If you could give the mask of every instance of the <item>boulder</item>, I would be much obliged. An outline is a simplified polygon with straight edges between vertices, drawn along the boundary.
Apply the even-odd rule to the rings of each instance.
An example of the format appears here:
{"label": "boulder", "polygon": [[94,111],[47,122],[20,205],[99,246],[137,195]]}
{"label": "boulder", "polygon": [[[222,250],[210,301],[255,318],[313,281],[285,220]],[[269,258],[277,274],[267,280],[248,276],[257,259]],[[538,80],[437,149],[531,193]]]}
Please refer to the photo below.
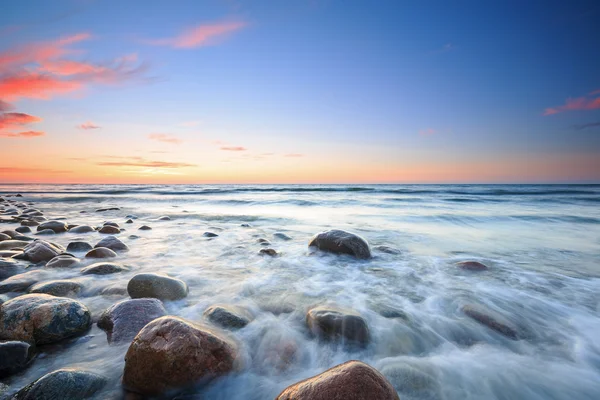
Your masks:
{"label": "boulder", "polygon": [[137,229],[142,230],[152,230],[152,228],[151,227],[146,225],[143,225]]}
{"label": "boulder", "polygon": [[104,234],[118,234],[120,233],[120,229],[116,227],[109,225],[105,225],[101,227],[101,229],[97,232]]}
{"label": "boulder", "polygon": [[239,368],[238,352],[236,343],[222,334],[206,326],[179,318],[170,316],[165,316],[154,320],[145,326],[134,339],[125,356],[125,364],[123,376],[123,386],[128,390],[147,395],[157,395],[172,390],[188,387],[207,380],[224,375]]}
{"label": "boulder", "polygon": [[42,280],[46,279],[48,275],[47,272],[40,270],[35,270],[12,276],[0,282],[0,294],[4,293],[15,292],[23,292],[27,291],[30,287]]}
{"label": "boulder", "polygon": [[20,341],[6,341],[4,342],[0,342],[0,379],[2,379],[19,372],[25,369],[28,365],[33,354],[33,347],[28,343]]}
{"label": "boulder", "polygon": [[355,311],[332,306],[318,306],[309,310],[306,317],[308,327],[312,334],[321,339],[331,341],[343,340],[344,344],[353,345],[366,346],[370,339],[370,332],[367,324],[364,318]]}
{"label": "boulder", "polygon": [[224,305],[218,304],[208,307],[203,315],[211,322],[220,327],[234,330],[243,328],[255,318],[245,309],[241,307],[233,305]]}
{"label": "boulder", "polygon": [[113,305],[102,313],[97,323],[98,327],[106,331],[107,335],[107,339],[109,343],[131,342],[141,329],[150,322],[167,314],[167,313],[160,300],[151,298],[124,300]]}
{"label": "boulder", "polygon": [[116,252],[121,251],[128,251],[129,249],[127,245],[117,238],[113,236],[107,236],[100,241],[94,246],[95,248],[102,247],[108,248]]}
{"label": "boulder", "polygon": [[64,251],[64,249],[55,244],[41,240],[37,240],[30,243],[23,249],[23,257],[27,260],[35,263],[40,262],[45,262],[49,261]]}
{"label": "boulder", "polygon": [[475,261],[462,261],[462,262],[455,263],[458,267],[464,270],[473,271],[482,271],[490,269],[485,265],[479,262]]}
{"label": "boulder", "polygon": [[127,271],[129,271],[129,268],[119,264],[111,263],[100,262],[88,266],[80,270],[83,275],[105,275]]}
{"label": "boulder", "polygon": [[84,400],[90,398],[104,387],[108,380],[104,377],[95,373],[71,368],[63,368],[45,375],[22,389],[13,397],[13,400],[55,400],[59,399],[70,400]]}
{"label": "boulder", "polygon": [[45,268],[65,268],[74,267],[78,265],[81,260],[69,254],[62,254],[53,258],[46,263]]}
{"label": "boulder", "polygon": [[29,293],[47,294],[58,297],[67,297],[76,296],[82,289],[82,284],[78,282],[70,280],[53,280],[40,283],[34,285],[29,288]]}
{"label": "boulder", "polygon": [[112,258],[117,257],[117,255],[113,250],[106,248],[100,247],[90,250],[87,254],[86,252],[85,258]]}
{"label": "boulder", "polygon": [[69,230],[69,232],[78,234],[82,234],[86,233],[95,232],[95,229],[92,227],[88,225],[79,225],[81,226],[77,226]]}
{"label": "boulder", "polygon": [[25,341],[39,345],[53,343],[71,337],[79,335],[87,331],[91,324],[90,311],[81,303],[72,299],[52,296],[45,294],[29,294],[15,298],[4,303],[0,309],[0,339]]}
{"label": "boulder", "polygon": [[277,396],[276,400],[331,400],[335,399],[354,400],[399,400],[398,394],[388,380],[373,367],[359,361],[349,361],[332,368],[316,376],[304,380],[290,386]]}
{"label": "boulder", "polygon": [[65,232],[68,230],[68,224],[63,221],[50,220],[52,221],[48,221],[44,222],[37,226],[37,232],[42,231],[46,229],[50,229],[56,233],[60,233]]}
{"label": "boulder", "polygon": [[358,235],[341,230],[330,230],[321,232],[312,237],[309,243],[309,247],[315,247],[319,250],[338,254],[348,254],[360,259],[367,259],[371,258],[371,252],[367,241]]}
{"label": "boulder", "polygon": [[513,340],[519,340],[519,335],[517,329],[512,323],[502,316],[491,310],[486,309],[482,306],[472,305],[466,305],[462,307],[463,313],[474,320],[484,325],[498,333]]}
{"label": "boulder", "polygon": [[32,232],[30,228],[26,226],[20,226],[15,229],[16,232],[23,234],[27,233],[31,233]]}
{"label": "boulder", "polygon": [[69,252],[87,252],[93,248],[88,242],[80,241],[75,241],[69,243],[66,250]]}
{"label": "boulder", "polygon": [[184,281],[162,274],[154,273],[141,273],[134,276],[128,283],[127,290],[131,298],[156,298],[162,300],[178,300],[186,297],[188,293],[188,287]]}
{"label": "boulder", "polygon": [[31,242],[20,240],[16,240],[10,239],[12,240],[5,240],[0,242],[0,250],[6,250],[23,249]]}

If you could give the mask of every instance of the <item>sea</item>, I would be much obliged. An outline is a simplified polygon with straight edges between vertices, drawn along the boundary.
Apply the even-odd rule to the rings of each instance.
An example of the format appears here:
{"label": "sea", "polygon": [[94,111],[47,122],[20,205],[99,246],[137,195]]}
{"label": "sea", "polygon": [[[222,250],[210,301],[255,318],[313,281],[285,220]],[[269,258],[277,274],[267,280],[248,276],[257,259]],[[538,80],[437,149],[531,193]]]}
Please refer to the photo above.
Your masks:
{"label": "sea", "polygon": [[[78,269],[54,270],[55,278],[78,278],[85,287],[77,299],[90,309],[94,318],[128,294],[101,295],[105,287],[125,288],[132,275],[141,272],[162,272],[187,282],[189,294],[184,300],[164,302],[168,313],[194,321],[204,321],[203,312],[214,303],[244,306],[255,318],[246,327],[229,333],[239,344],[244,369],[187,392],[185,399],[261,400],[275,398],[285,387],[349,360],[360,360],[378,369],[394,386],[402,400],[441,399],[600,400],[600,185],[0,185],[0,195],[19,194],[50,219],[63,218],[70,224],[100,225],[109,220],[126,229],[117,236],[131,248],[116,260],[132,268],[129,272],[100,276],[81,276]],[[3,381],[13,391],[56,369],[67,367],[91,370],[109,377],[109,384],[97,398],[123,399],[120,381],[128,344],[108,345],[105,333],[94,324],[88,334],[67,343],[43,348],[27,371]],[[306,311],[315,305],[334,305],[355,310],[367,321],[372,339],[365,348],[354,348],[313,338],[306,325]],[[329,229],[342,229],[359,235],[369,242],[373,257],[367,260],[311,251],[307,245],[314,234]],[[519,332],[518,340],[507,337],[463,313],[465,305],[476,305],[505,320]],[[76,239],[94,244],[104,236],[98,233],[76,234],[68,232],[51,236],[51,240],[65,246]],[[457,267],[460,261],[478,261],[490,267],[485,271],[467,271]],[[275,258],[258,254],[264,238],[278,254]],[[282,359],[280,349],[294,349]],[[153,230],[139,231],[140,225],[150,225]],[[216,238],[203,237],[204,232],[216,233]],[[120,209],[96,213],[101,207]],[[18,226],[1,223],[2,230]],[[134,217],[133,223],[125,224],[128,215]]]}

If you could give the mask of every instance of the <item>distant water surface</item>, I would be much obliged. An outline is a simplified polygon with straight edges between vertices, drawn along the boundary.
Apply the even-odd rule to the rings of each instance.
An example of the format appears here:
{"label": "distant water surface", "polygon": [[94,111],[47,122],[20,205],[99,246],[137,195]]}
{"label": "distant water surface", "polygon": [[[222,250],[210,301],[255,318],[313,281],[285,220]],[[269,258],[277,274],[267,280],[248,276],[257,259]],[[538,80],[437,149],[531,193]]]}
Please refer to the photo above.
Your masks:
{"label": "distant water surface", "polygon": [[[246,363],[244,371],[198,390],[197,399],[271,400],[286,386],[350,359],[360,359],[381,370],[398,390],[401,399],[600,399],[600,185],[97,185],[0,185],[0,194],[21,194],[49,217],[65,217],[69,223],[95,225],[111,220],[128,229],[118,236],[132,249],[118,260],[132,267],[132,272],[86,279],[81,301],[96,315],[125,296],[99,296],[105,286],[125,287],[132,275],[141,271],[161,271],[187,281],[191,294],[184,300],[165,304],[171,314],[198,321],[207,307],[215,303],[239,304],[251,309],[257,319],[233,335],[239,340]],[[64,348],[48,350],[26,371],[9,382],[15,389],[57,368],[71,366],[91,368],[112,378],[112,382],[100,398],[117,395],[126,346],[107,346],[105,333],[94,326],[89,335]],[[311,339],[305,325],[305,312],[311,305],[331,303],[358,310],[368,321],[373,341],[365,350],[352,350]],[[329,255],[308,255],[307,242],[313,234],[332,227],[358,233],[369,241],[375,257],[367,262]],[[513,341],[466,317],[460,309],[467,304],[479,304],[503,316],[521,331],[523,339]],[[273,352],[290,343],[298,349],[294,359],[285,369],[273,362]],[[71,240],[83,239],[95,244],[103,235],[65,233],[51,239],[66,246]],[[454,263],[465,260],[479,260],[491,268],[479,273],[461,271]],[[281,255],[275,258],[259,256],[258,238],[266,238]],[[398,249],[401,254],[389,254],[376,250],[383,245]],[[78,277],[78,271],[57,271],[57,277]],[[278,231],[293,238],[286,242],[273,236]],[[115,206],[121,210],[98,213],[97,208]],[[133,224],[123,224],[128,213],[138,217]],[[211,240],[201,236],[207,230],[220,236]],[[143,223],[153,227],[152,231],[137,231]],[[172,221],[156,221],[161,215],[170,215]],[[2,223],[2,230],[15,227]]]}

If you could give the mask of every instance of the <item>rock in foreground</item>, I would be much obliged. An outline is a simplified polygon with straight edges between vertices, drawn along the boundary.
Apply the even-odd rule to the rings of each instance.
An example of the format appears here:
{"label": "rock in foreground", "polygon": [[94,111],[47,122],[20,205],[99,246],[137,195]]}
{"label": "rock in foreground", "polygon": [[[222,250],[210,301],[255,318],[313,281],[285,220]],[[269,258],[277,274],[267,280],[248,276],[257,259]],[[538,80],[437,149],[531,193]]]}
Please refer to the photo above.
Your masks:
{"label": "rock in foreground", "polygon": [[130,346],[125,357],[125,365],[123,377],[123,385],[128,390],[146,395],[156,395],[168,391],[187,387],[228,373],[237,369],[239,364],[237,352],[237,345],[229,339],[205,326],[176,317],[167,316],[156,319],[145,326],[137,335]]}
{"label": "rock in foreground", "polygon": [[322,251],[324,251],[339,254],[348,254],[360,259],[367,259],[371,258],[371,252],[367,241],[358,235],[341,230],[328,230],[317,234],[309,241],[309,247],[315,247]]}
{"label": "rock in foreground", "polygon": [[162,300],[178,300],[187,296],[188,290],[186,283],[178,279],[170,277],[166,275],[154,273],[141,273],[134,276],[128,283],[127,290],[131,298],[156,298]]}
{"label": "rock in foreground", "polygon": [[2,379],[25,369],[30,361],[32,352],[32,347],[29,343],[18,341],[9,341],[5,342],[0,342],[0,379]]}
{"label": "rock in foreground", "polygon": [[345,363],[332,368],[318,375],[289,386],[275,400],[374,400],[400,400],[395,390],[382,374],[372,367],[359,361],[349,361]]}
{"label": "rock in foreground", "polygon": [[107,379],[104,377],[91,372],[74,369],[66,368],[57,370],[42,377],[20,390],[13,398],[13,400],[55,400],[59,399],[70,400],[82,400],[91,398],[96,393],[107,383]]}
{"label": "rock in foreground", "polygon": [[52,343],[84,333],[89,327],[91,323],[90,313],[86,306],[79,302],[68,298],[56,297],[44,294],[29,294],[15,298],[4,303],[0,309],[0,339],[9,340],[21,340],[38,345]]}
{"label": "rock in foreground", "polygon": [[141,329],[150,322],[167,314],[167,313],[160,300],[147,298],[141,299],[124,300],[115,304],[103,312],[98,321],[98,327],[106,331],[107,335],[107,339],[109,343],[131,342]]}
{"label": "rock in foreground", "polygon": [[363,317],[353,310],[349,310],[336,307],[324,306],[319,306],[308,311],[306,319],[310,331],[316,336],[322,339],[332,341],[343,340],[345,344],[354,345],[366,346],[370,339],[370,332],[367,324]]}
{"label": "rock in foreground", "polygon": [[81,290],[82,286],[79,282],[68,280],[54,280],[40,283],[33,286],[29,289],[30,294],[31,293],[48,294],[53,296],[62,297],[76,296]]}

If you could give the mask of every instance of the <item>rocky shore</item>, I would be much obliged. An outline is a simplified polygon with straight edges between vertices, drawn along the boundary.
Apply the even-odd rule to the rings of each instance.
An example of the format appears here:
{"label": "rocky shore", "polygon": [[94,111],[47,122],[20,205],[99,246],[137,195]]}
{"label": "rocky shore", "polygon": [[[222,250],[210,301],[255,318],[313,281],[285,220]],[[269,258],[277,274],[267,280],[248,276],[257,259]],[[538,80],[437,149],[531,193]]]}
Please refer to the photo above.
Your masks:
{"label": "rocky shore", "polygon": [[[121,393],[110,392],[109,398],[133,399],[174,396],[180,393],[199,393],[216,381],[238,373],[248,367],[245,347],[249,346],[236,333],[255,323],[255,313],[241,304],[212,303],[194,318],[177,316],[168,305],[173,302],[186,301],[195,284],[160,272],[136,271],[136,265],[128,265],[128,253],[137,236],[133,232],[160,229],[160,224],[175,222],[168,216],[155,216],[156,226],[138,222],[135,215],[119,215],[119,207],[97,208],[94,214],[110,212],[115,221],[105,221],[102,225],[70,224],[59,216],[47,215],[34,204],[17,196],[0,196],[0,356],[0,399],[66,399],[106,398],[103,391],[112,378],[93,371],[79,368],[60,368],[42,375],[24,387],[13,387],[11,378],[36,365],[36,356],[50,346],[63,344],[86,335],[94,324],[106,333],[105,347],[123,345],[124,368],[120,375]],[[276,399],[318,400],[323,399],[399,399],[398,390],[379,370],[360,361],[347,361],[284,389]],[[307,339],[342,347],[350,354],[360,355],[376,341],[368,321],[359,311],[325,301],[305,308],[305,326]],[[328,253],[365,262],[379,254],[401,257],[401,251],[390,246],[371,247],[365,238],[350,232],[334,229],[321,232],[306,240],[308,254],[318,255]],[[479,304],[464,304],[461,309],[463,317],[508,340],[517,341],[523,338],[519,328],[510,319]],[[86,278],[106,280],[107,284],[97,295],[119,299],[95,317],[86,304]],[[267,353],[275,367],[282,370],[292,367],[299,351],[297,344],[290,342],[273,346]],[[454,266],[468,274],[484,274],[491,268],[476,260],[463,260]],[[258,238],[255,243],[257,254],[263,257],[285,257],[265,238]],[[110,276],[133,273],[125,287],[110,286]],[[220,238],[217,228],[202,235],[207,241]],[[67,233],[78,234],[77,238],[66,243],[58,240]],[[273,240],[289,241],[291,237],[283,233],[275,233]],[[399,311],[388,317],[402,320],[405,316]],[[128,245],[121,238],[127,235]]]}

